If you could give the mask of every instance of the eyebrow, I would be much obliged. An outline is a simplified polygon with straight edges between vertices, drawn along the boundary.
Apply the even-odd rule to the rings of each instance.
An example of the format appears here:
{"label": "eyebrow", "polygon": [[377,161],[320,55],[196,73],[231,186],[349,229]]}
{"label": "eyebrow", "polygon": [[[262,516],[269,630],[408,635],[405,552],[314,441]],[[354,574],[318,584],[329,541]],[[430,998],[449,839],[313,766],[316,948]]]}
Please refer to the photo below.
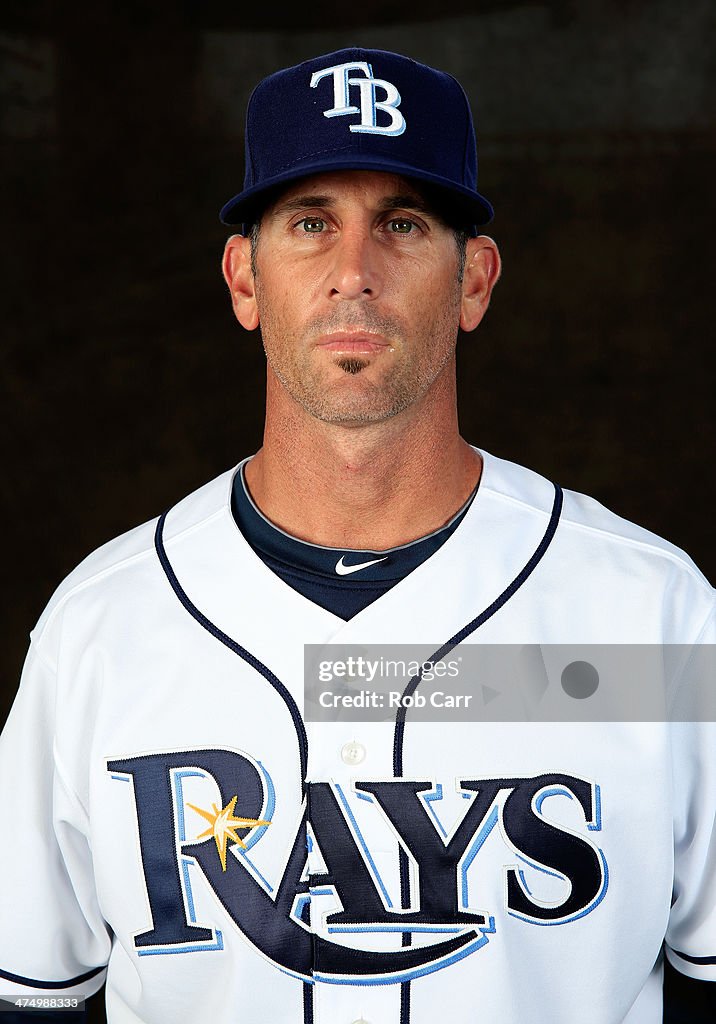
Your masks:
{"label": "eyebrow", "polygon": [[426,202],[418,195],[406,193],[408,194],[398,194],[386,197],[379,203],[379,208],[385,211],[390,209],[401,208],[427,214],[434,214],[434,212]]}
{"label": "eyebrow", "polygon": [[291,213],[313,207],[330,207],[334,205],[334,201],[330,196],[315,194],[306,194],[278,203],[274,210],[274,213]]}
{"label": "eyebrow", "polygon": [[[274,211],[276,213],[292,213],[307,209],[319,207],[328,208],[335,206],[335,199],[329,195],[319,194],[308,194],[297,196],[278,204]],[[405,193],[384,197],[378,204],[378,208],[382,211],[401,208],[421,213],[436,215],[435,213],[419,195]]]}

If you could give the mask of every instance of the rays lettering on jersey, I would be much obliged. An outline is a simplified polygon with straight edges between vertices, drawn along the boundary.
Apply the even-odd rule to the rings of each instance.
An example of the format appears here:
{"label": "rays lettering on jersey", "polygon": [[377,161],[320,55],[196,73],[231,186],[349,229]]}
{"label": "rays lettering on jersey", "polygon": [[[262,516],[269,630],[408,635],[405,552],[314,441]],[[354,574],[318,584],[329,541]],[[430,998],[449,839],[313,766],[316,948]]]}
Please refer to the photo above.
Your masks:
{"label": "rays lettering on jersey", "polygon": [[[154,753],[106,761],[113,779],[131,783],[148,908],[146,925],[133,935],[139,956],[224,948],[223,932],[197,919],[197,871],[201,872],[229,916],[255,948],[282,970],[308,981],[381,984],[408,980],[445,967],[484,946],[495,932],[495,910],[473,907],[475,878],[480,879],[480,856],[491,833],[500,834],[508,853],[503,865],[506,912],[531,925],[567,924],[589,913],[601,902],[608,885],[607,863],[601,850],[575,828],[550,820],[542,805],[555,798],[570,801],[578,824],[589,832],[602,828],[598,785],[558,772],[528,778],[458,779],[455,790],[466,806],[448,831],[433,809],[443,796],[441,785],[431,780],[355,781],[349,795],[338,783],[312,783],[286,851],[272,851],[275,878],[261,863],[260,853],[271,848],[277,799],[269,772],[247,753],[223,748]],[[411,861],[412,892],[392,895],[350,802],[364,801],[363,812],[377,816]],[[422,933],[419,945],[401,946],[400,933]],[[534,892],[535,878],[553,886],[549,898]],[[330,909],[317,910],[324,899]],[[375,941],[382,932],[384,945]]]}

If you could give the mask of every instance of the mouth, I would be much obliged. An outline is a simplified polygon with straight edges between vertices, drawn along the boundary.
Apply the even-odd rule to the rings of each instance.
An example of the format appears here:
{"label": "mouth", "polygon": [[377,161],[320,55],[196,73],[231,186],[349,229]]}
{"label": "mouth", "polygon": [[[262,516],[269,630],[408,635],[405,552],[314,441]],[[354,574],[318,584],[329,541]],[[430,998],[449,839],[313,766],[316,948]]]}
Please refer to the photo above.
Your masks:
{"label": "mouth", "polygon": [[390,342],[380,334],[363,331],[356,331],[352,332],[336,332],[320,337],[314,346],[324,351],[355,356],[362,354],[367,355],[386,350],[391,347]]}

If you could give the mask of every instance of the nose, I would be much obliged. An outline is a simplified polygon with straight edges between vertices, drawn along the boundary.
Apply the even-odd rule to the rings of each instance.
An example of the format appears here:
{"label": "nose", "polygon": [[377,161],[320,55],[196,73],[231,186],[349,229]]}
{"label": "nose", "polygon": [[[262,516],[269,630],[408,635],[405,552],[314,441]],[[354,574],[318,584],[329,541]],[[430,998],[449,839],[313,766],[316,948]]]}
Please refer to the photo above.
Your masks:
{"label": "nose", "polygon": [[326,279],[326,288],[329,298],[347,300],[367,300],[376,298],[381,289],[380,259],[375,240],[371,236],[370,231],[362,226],[349,229],[344,229],[334,243],[331,252],[332,261]]}

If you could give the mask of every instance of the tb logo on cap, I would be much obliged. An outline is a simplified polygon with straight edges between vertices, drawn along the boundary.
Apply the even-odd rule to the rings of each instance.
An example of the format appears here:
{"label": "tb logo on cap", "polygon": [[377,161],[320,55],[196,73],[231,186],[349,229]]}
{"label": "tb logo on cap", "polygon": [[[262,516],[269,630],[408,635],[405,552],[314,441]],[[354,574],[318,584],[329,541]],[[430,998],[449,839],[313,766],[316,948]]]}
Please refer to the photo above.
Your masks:
{"label": "tb logo on cap", "polygon": [[[348,125],[351,132],[377,134],[392,136],[402,135],[406,128],[406,122],[401,112],[397,109],[401,101],[401,97],[395,85],[387,81],[374,78],[371,65],[366,62],[350,62],[315,72],[311,78],[310,87],[315,89],[321,80],[329,75],[333,75],[334,104],[332,108],[323,112],[325,118],[360,113],[360,123]],[[354,106],[349,102],[351,86],[359,89],[359,106]],[[390,117],[390,123],[383,125],[377,124],[377,113],[379,109]],[[385,96],[379,101],[376,96],[376,86],[385,91]],[[350,72],[362,72],[362,77],[350,77]]]}

